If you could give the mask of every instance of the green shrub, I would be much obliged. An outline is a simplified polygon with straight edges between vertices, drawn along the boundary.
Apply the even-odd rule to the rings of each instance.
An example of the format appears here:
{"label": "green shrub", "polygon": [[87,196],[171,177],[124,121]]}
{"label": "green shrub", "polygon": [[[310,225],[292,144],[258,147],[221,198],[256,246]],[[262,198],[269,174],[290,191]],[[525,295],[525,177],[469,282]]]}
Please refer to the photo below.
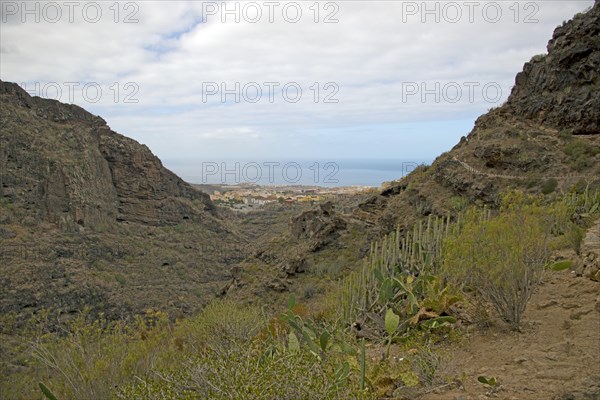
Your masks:
{"label": "green shrub", "polygon": [[369,398],[367,394],[360,391],[354,381],[348,382],[349,371],[347,367],[339,369],[333,359],[326,363],[306,352],[265,351],[259,352],[249,348],[225,354],[211,350],[201,357],[191,357],[181,363],[180,367],[175,370],[159,372],[146,379],[137,380],[120,390],[117,398],[128,399],[172,399],[176,398],[189,399],[315,399]]}
{"label": "green shrub", "polygon": [[587,184],[582,190],[579,182],[577,187],[573,188],[573,192],[567,194],[553,203],[546,206],[547,212],[551,215],[552,221],[552,232],[553,236],[550,244],[552,250],[557,250],[567,248],[572,248],[575,252],[579,254],[581,245],[585,234],[584,226],[595,219],[595,215],[600,211],[600,190],[590,190]]}
{"label": "green shrub", "polygon": [[33,354],[44,372],[39,378],[48,383],[48,387],[60,398],[111,398],[111,392],[116,385],[126,382],[133,376],[142,376],[148,373],[154,365],[160,364],[159,359],[165,360],[173,355],[164,344],[168,341],[167,320],[165,313],[149,311],[147,317],[154,320],[151,327],[140,317],[136,323],[128,327],[118,323],[109,323],[105,320],[88,321],[88,313],[84,312],[65,328],[68,333],[66,337],[47,334],[37,338],[33,344]]}
{"label": "green shrub", "polygon": [[254,337],[264,325],[264,319],[259,308],[252,306],[242,306],[230,300],[216,300],[207,305],[198,316],[182,321],[177,330],[176,335],[187,344],[196,352],[201,352],[206,348],[222,349],[241,345]]}
{"label": "green shrub", "polygon": [[[303,308],[295,304],[295,297],[291,296],[288,302],[288,311],[272,321],[279,327],[271,329],[273,325],[261,324],[263,334],[255,336],[255,327],[260,318],[252,308],[236,306],[234,302],[214,302],[189,325],[185,327],[186,331],[200,332],[206,345],[197,352],[186,356],[178,363],[171,363],[168,368],[155,368],[150,375],[141,376],[120,387],[116,394],[119,399],[158,399],[173,398],[196,399],[272,399],[276,398],[293,399],[297,398],[310,399],[370,398],[368,392],[360,390],[360,379],[354,376],[347,361],[352,353],[342,349],[349,346],[336,338],[339,332],[330,332],[301,317],[294,311]],[[219,336],[227,332],[227,337]]]}
{"label": "green shrub", "polygon": [[477,211],[472,211],[467,216],[461,232],[448,238],[444,245],[444,267],[448,276],[456,282],[476,291],[494,306],[499,315],[515,329],[519,328],[522,316],[534,287],[539,281],[547,259],[547,244],[550,228],[550,219],[542,206],[509,204],[496,217],[488,217]]}
{"label": "green shrub", "polygon": [[51,334],[40,335],[33,343],[33,355],[43,374],[37,378],[48,383],[48,387],[60,398],[110,398],[115,387],[128,384],[135,377],[146,377],[158,369],[166,369],[180,364],[183,354],[200,354],[207,351],[218,351],[246,346],[263,325],[261,311],[256,307],[244,307],[229,301],[216,301],[207,306],[198,316],[188,319],[176,325],[170,324],[165,313],[150,310],[128,325],[101,320],[89,321],[89,314],[85,312],[62,329],[67,335],[63,337]]}
{"label": "green shrub", "polygon": [[583,241],[585,234],[585,230],[582,228],[574,224],[571,224],[570,229],[564,234],[571,248],[579,255],[581,250],[581,245]]}
{"label": "green shrub", "polygon": [[594,157],[600,152],[600,148],[594,145],[579,139],[570,142],[562,149],[567,156],[567,161],[571,167],[577,171],[580,171],[591,166],[592,166]]}
{"label": "green shrub", "polygon": [[564,129],[559,132],[559,137],[564,140],[569,140],[573,138],[572,130],[568,129]]}
{"label": "green shrub", "polygon": [[549,194],[555,191],[555,190],[558,185],[558,181],[554,178],[550,178],[543,183],[541,187],[541,190],[543,194]]}

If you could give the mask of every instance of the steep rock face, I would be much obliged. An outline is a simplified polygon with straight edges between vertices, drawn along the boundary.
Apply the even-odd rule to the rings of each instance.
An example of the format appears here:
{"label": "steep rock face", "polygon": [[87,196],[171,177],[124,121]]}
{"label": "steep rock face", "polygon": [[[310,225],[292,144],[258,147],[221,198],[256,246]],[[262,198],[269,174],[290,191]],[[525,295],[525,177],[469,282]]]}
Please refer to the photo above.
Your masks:
{"label": "steep rock face", "polygon": [[0,81],[0,162],[0,195],[10,203],[23,209],[18,214],[23,220],[14,223],[42,220],[58,224],[64,229],[72,229],[78,225],[101,228],[118,221],[135,222],[154,225],[172,224],[187,220],[201,220],[208,215],[215,214],[215,208],[207,195],[193,188],[164,167],[148,148],[111,130],[103,119],[89,113],[80,107],[30,96],[16,84]]}
{"label": "steep rock face", "polygon": [[557,129],[571,129],[574,134],[600,134],[600,8],[597,1],[595,5],[588,13],[575,16],[572,20],[557,28],[547,46],[548,55],[535,57],[523,67],[523,71],[517,75],[515,85],[505,107],[509,112],[528,118]]}
{"label": "steep rock face", "polygon": [[112,131],[105,126],[100,128],[100,140],[99,149],[109,166],[113,183],[116,190],[118,200],[117,221],[128,221],[152,224],[178,223],[184,220],[201,220],[204,213],[214,214],[216,210],[208,195],[195,189],[164,167],[158,158],[152,154],[148,147]]}
{"label": "steep rock face", "polygon": [[497,193],[508,187],[517,187],[540,191],[549,180],[555,180],[559,186],[565,188],[581,179],[592,181],[600,174],[600,4],[597,0],[594,7],[586,13],[579,14],[555,30],[553,37],[548,44],[548,54],[544,56],[534,56],[515,77],[515,85],[506,103],[478,118],[472,131],[448,153],[438,157],[432,166],[437,183],[449,188],[459,195],[490,202],[497,201]]}
{"label": "steep rock face", "polygon": [[164,167],[148,148],[111,130],[104,120],[76,106],[30,96],[15,83],[0,82],[0,313],[16,313],[19,323],[27,320],[32,312],[45,308],[58,320],[58,315],[75,313],[87,306],[95,316],[102,314],[108,319],[125,319],[150,308],[163,310],[175,315],[191,313],[214,298],[218,288],[231,279],[230,269],[237,262],[223,246],[241,248],[240,239],[217,213],[208,196],[184,182]]}
{"label": "steep rock face", "polygon": [[5,201],[21,212],[14,212],[19,220],[11,222],[31,225],[43,220],[54,223],[66,229],[85,224],[101,227],[115,219],[117,194],[111,179],[109,166],[99,150],[100,136],[96,128],[105,122],[76,106],[60,104],[56,101],[31,97],[16,84],[0,82],[0,193]]}

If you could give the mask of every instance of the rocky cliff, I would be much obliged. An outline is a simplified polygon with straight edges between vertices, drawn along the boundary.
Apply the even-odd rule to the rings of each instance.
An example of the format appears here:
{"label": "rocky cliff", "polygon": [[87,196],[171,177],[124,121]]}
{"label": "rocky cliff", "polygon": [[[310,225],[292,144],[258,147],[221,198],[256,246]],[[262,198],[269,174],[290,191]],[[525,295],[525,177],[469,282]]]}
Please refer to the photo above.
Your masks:
{"label": "rocky cliff", "polygon": [[216,296],[220,287],[232,278],[231,269],[244,254],[232,254],[224,247],[243,248],[239,237],[218,213],[207,195],[193,188],[163,166],[147,147],[111,130],[104,120],[77,106],[30,96],[16,84],[0,81],[0,315],[14,313],[21,322],[42,309],[49,309],[55,316],[75,313],[89,306],[94,314],[102,313],[109,319],[124,319],[151,308],[167,311],[172,315],[193,312]]}
{"label": "rocky cliff", "polygon": [[535,56],[524,66],[523,71],[517,74],[514,87],[504,108],[507,112],[527,118],[558,130],[569,129],[574,134],[600,134],[600,24],[599,20],[600,8],[597,4],[586,14],[578,14],[570,21],[557,28],[547,46],[548,54]]}
{"label": "rocky cliff", "polygon": [[163,166],[158,158],[146,147],[111,130],[103,119],[93,115],[78,106],[63,104],[57,101],[30,96],[16,84],[0,81],[0,166],[0,191],[4,201],[24,208],[24,218],[28,224],[41,220],[57,223],[62,229],[72,229],[81,226],[101,228],[117,222],[133,222],[154,225],[174,224],[186,220],[201,220],[215,215],[215,208],[207,195],[193,188]]}

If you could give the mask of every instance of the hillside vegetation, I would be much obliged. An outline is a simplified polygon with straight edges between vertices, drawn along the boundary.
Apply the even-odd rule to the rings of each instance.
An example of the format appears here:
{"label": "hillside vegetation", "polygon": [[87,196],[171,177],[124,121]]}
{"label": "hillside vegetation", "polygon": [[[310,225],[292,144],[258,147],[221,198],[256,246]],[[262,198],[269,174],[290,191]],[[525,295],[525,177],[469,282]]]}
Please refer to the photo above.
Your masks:
{"label": "hillside vegetation", "polygon": [[[57,326],[42,312],[21,331],[21,340],[14,342],[13,365],[19,365],[3,383],[2,391],[10,397],[39,397],[38,382],[42,383],[59,398],[307,398],[412,398],[436,388],[457,388],[465,380],[480,380],[492,390],[497,386],[492,377],[466,376],[446,368],[451,359],[445,351],[451,346],[459,343],[473,324],[520,330],[532,322],[522,319],[528,302],[542,280],[576,266],[582,237],[578,232],[588,228],[600,215],[600,191],[587,191],[548,198],[516,192],[507,192],[498,211],[471,206],[454,219],[435,217],[416,224],[412,234],[402,237],[396,231],[373,244],[363,268],[342,279],[324,307],[308,307],[291,296],[275,316],[256,306],[241,306],[228,300],[216,300],[195,317],[171,322],[163,312],[150,310],[128,325],[95,318],[85,311],[72,321]],[[5,315],[2,324],[5,338],[12,333],[9,317]],[[573,258],[563,259],[559,254],[570,254]]]}

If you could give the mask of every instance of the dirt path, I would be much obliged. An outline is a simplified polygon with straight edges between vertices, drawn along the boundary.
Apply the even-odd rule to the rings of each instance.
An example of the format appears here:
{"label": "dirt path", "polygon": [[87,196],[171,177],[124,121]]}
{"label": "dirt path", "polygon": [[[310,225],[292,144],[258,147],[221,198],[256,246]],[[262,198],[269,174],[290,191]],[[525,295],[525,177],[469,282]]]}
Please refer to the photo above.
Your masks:
{"label": "dirt path", "polygon": [[[466,162],[461,160],[454,156],[453,155],[452,159],[457,162],[466,170],[470,173],[477,175],[481,175],[490,178],[513,179],[523,180],[523,175],[496,174],[488,172],[481,171],[473,167]],[[568,180],[579,179],[593,179],[596,177],[592,175],[572,174],[565,174],[567,175],[551,176],[543,175],[539,176],[546,179],[553,178],[559,180],[563,180],[570,179]],[[529,178],[533,177],[529,174]]]}
{"label": "dirt path", "polygon": [[[427,400],[476,400],[488,398],[530,400],[585,400],[600,399],[600,284],[585,277],[578,277],[570,270],[558,272],[549,272],[532,297],[525,315],[523,332],[517,333],[502,329],[500,325],[484,331],[478,330],[470,334],[465,344],[449,356],[447,370],[455,376],[462,376],[463,387],[444,392],[439,390],[421,398]],[[477,381],[479,375],[496,378],[499,384],[493,390]],[[598,229],[598,222],[591,229]]]}

